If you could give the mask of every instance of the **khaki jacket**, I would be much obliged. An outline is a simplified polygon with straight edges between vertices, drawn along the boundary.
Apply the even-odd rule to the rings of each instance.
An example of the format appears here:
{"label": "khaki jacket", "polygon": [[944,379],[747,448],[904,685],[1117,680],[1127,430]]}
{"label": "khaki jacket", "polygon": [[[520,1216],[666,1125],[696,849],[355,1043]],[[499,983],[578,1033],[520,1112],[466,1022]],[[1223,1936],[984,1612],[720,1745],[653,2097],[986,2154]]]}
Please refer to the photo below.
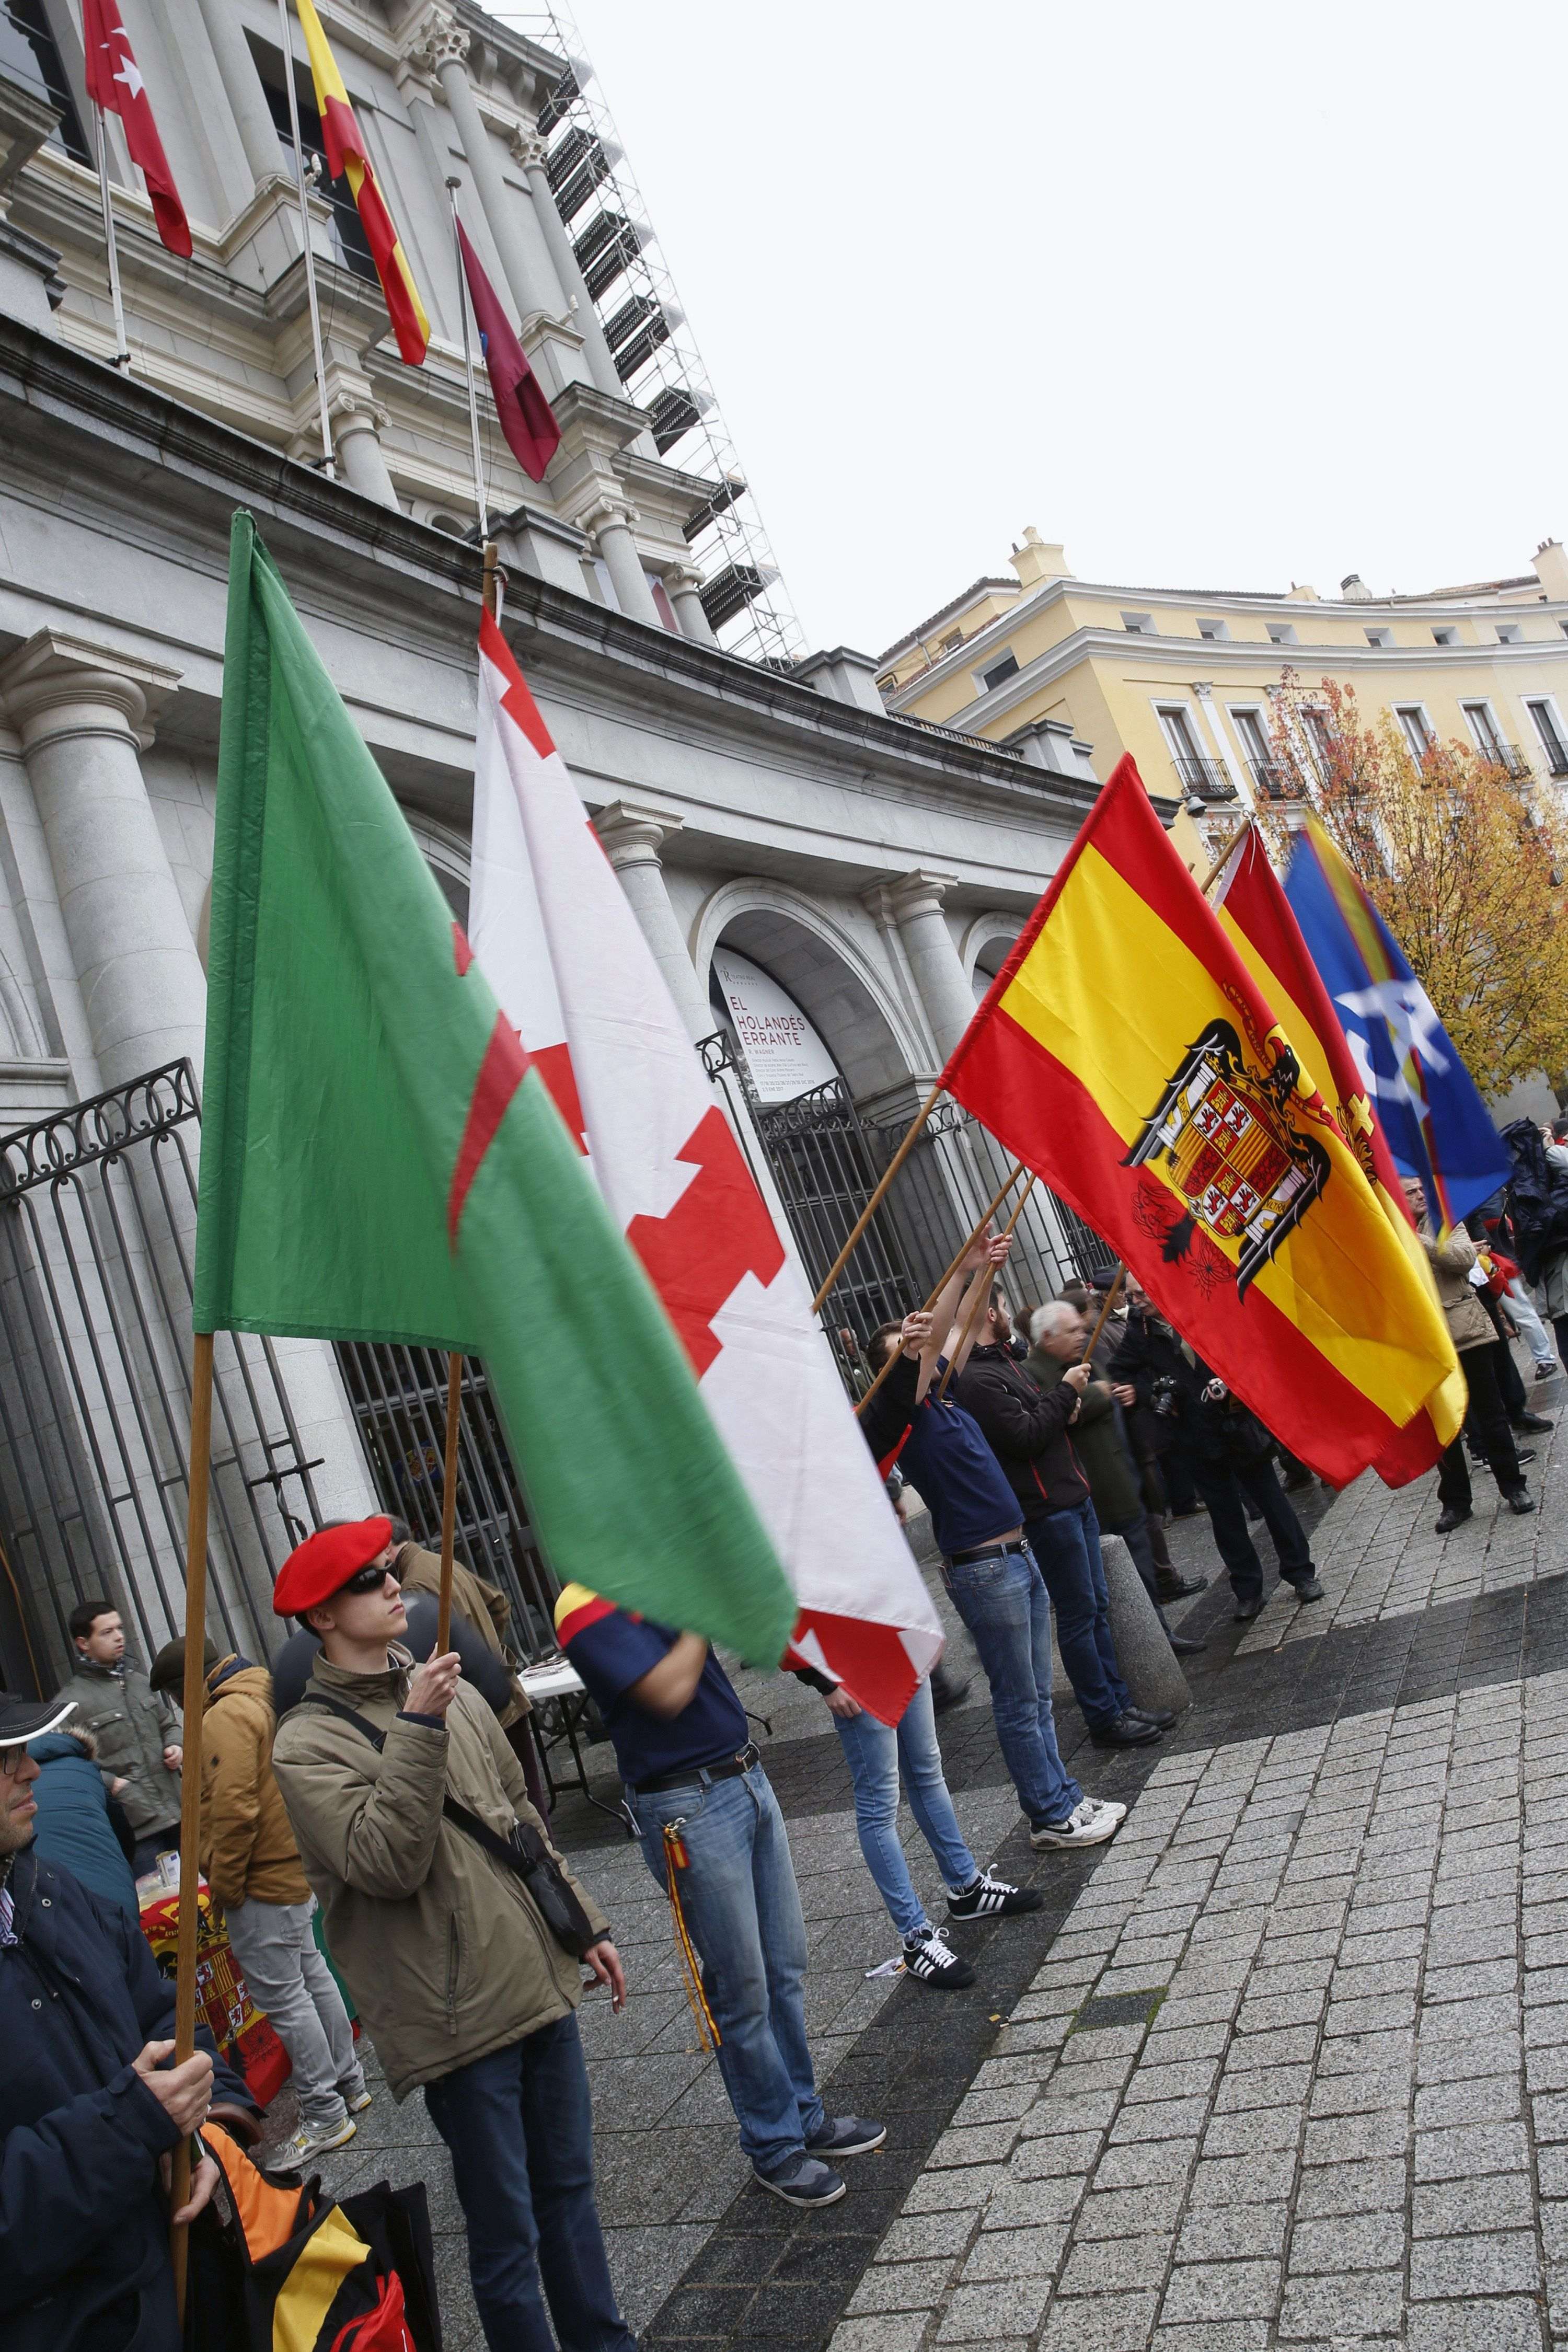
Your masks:
{"label": "khaki jacket", "polygon": [[[506,1594],[458,1561],[453,1563],[452,1609],[471,1625],[489,1648],[510,1667],[517,1664],[507,1640],[510,1625],[510,1607]],[[400,1548],[392,1568],[405,1593],[439,1594],[440,1556],[410,1541]],[[528,1700],[518,1686],[515,1698],[500,1718],[505,1728],[531,1711]]]}
{"label": "khaki jacket", "polygon": [[270,1675],[265,1667],[247,1666],[214,1685],[230,1661],[225,1660],[209,1674],[201,1732],[203,1790],[201,1862],[215,1898],[225,1906],[252,1901],[279,1906],[306,1903],[310,1892],[270,1763],[275,1727]]}
{"label": "khaki jacket", "polygon": [[97,1759],[107,1791],[117,1778],[129,1783],[119,1798],[137,1839],[178,1821],[181,1810],[181,1775],[165,1768],[162,1755],[166,1746],[182,1744],[175,1708],[165,1697],[153,1692],[144,1672],[125,1660],[121,1675],[79,1656],[77,1670],[57,1695],[77,1704],[70,1727],[90,1731],[97,1740]]}
{"label": "khaki jacket", "polygon": [[[408,1682],[408,1654],[395,1648],[386,1673],[358,1675],[319,1658],[309,1688],[352,1706],[386,1735],[381,1753],[348,1723],[308,1703],[292,1708],[278,1728],[272,1760],[308,1878],[323,1909],[326,1938],[378,2052],[395,2099],[563,2018],[581,1998],[578,1964],[552,1939],[517,1875],[442,1816],[446,1792],[505,1836],[519,1817],[544,1834],[544,1826],[530,1804],[521,1768],[489,1707],[461,1685],[442,1729],[398,1718]],[[575,1880],[572,1881],[594,1927],[608,1934],[603,1913]]]}
{"label": "khaki jacket", "polygon": [[1456,1349],[1460,1352],[1495,1343],[1499,1334],[1479,1294],[1468,1279],[1468,1271],[1477,1264],[1477,1248],[1462,1227],[1457,1226],[1440,1244],[1425,1221],[1417,1230],[1433,1269],[1438,1296]]}

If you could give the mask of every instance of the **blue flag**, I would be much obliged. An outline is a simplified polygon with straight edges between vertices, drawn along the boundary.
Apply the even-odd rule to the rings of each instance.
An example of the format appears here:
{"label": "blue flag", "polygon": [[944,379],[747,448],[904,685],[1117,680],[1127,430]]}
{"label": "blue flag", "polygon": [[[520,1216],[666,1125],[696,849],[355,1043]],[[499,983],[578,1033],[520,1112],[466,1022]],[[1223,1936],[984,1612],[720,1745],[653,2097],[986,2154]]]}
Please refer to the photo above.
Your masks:
{"label": "blue flag", "polygon": [[1296,842],[1286,880],[1286,896],[1331,998],[1375,1115],[1401,1172],[1422,1180],[1434,1222],[1446,1233],[1510,1181],[1510,1160],[1479,1093],[1404,953],[1361,884],[1317,822],[1310,819]]}

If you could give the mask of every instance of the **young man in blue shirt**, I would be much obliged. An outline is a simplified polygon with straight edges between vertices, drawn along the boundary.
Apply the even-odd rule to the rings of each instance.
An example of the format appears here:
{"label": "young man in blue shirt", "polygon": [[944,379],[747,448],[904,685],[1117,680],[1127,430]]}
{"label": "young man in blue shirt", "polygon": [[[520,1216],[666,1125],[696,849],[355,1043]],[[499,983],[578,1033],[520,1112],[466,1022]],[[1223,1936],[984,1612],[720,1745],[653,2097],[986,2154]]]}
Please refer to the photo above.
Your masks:
{"label": "young man in blue shirt", "polygon": [[805,2208],[833,2204],[847,2192],[831,2159],[869,2151],[886,2139],[886,2126],[855,2116],[829,2118],[816,2089],[803,2011],[807,1939],[784,1821],[733,1687],[703,1637],[656,1625],[574,1584],[566,1586],[554,1612],[558,1637],[605,1721],[649,1871],[679,1908],[702,1968],[702,1990],[717,2031],[719,2063],[746,2153],[759,2183],[789,2203]]}
{"label": "young man in blue shirt", "polygon": [[[1088,1798],[1061,1764],[1052,1717],[1051,1604],[1025,1536],[1019,1502],[981,1429],[953,1394],[953,1383],[965,1367],[979,1320],[978,1307],[1007,1255],[1008,1240],[978,1236],[931,1312],[912,1314],[873,1333],[867,1354],[877,1370],[895,1349],[899,1360],[860,1418],[863,1432],[884,1469],[894,1460],[928,1505],[952,1602],[973,1637],[989,1683],[997,1737],[1037,1848],[1091,1846],[1113,1837],[1126,1808]],[[1079,1390],[1089,1376],[1086,1366],[1063,1377]],[[954,1375],[944,1394],[937,1394],[951,1355]]]}

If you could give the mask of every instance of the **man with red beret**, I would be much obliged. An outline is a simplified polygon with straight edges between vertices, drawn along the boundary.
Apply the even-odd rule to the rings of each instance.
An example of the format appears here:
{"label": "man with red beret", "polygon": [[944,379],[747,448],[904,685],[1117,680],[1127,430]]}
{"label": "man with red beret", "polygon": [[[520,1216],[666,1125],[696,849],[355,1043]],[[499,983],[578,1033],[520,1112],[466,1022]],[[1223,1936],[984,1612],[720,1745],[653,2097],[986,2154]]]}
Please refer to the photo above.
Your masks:
{"label": "man with red beret", "polygon": [[[554,2342],[587,2352],[635,2352],[610,2281],[594,2191],[588,2082],[576,2022],[581,1958],[620,2009],[626,1993],[621,1964],[602,1914],[550,1848],[515,1756],[489,1709],[462,1683],[456,1652],[416,1666],[401,1639],[407,1622],[397,1580],[380,1558],[390,1539],[390,1522],[383,1517],[318,1531],[289,1557],[274,1588],[274,1612],[301,1618],[323,1644],[303,1699],[279,1722],[272,1761],[308,1878],[323,1909],[327,1939],[377,2050],[395,2100],[421,2085],[431,2118],[451,2154],[476,2302],[490,2352],[548,2352]],[[537,1861],[525,1883],[523,1847],[548,1856],[560,1871],[554,1899],[541,1906]],[[558,1941],[546,1916],[576,1905],[580,1935]]]}

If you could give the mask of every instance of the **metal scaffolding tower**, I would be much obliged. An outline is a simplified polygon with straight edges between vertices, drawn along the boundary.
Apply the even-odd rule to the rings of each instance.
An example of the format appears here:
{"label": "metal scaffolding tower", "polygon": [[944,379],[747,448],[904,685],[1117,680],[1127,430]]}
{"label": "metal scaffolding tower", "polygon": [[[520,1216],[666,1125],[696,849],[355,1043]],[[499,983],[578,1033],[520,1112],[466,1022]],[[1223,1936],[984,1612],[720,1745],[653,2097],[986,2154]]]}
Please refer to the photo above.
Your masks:
{"label": "metal scaffolding tower", "polygon": [[547,173],[626,395],[645,410],[658,453],[682,470],[712,483],[712,496],[686,527],[708,619],[728,651],[758,663],[787,668],[806,651],[751,488],[723,421],[655,232],[576,26],[564,0],[549,0],[542,8],[496,6],[493,13],[566,59],[566,73],[539,114],[539,131],[548,141]]}

